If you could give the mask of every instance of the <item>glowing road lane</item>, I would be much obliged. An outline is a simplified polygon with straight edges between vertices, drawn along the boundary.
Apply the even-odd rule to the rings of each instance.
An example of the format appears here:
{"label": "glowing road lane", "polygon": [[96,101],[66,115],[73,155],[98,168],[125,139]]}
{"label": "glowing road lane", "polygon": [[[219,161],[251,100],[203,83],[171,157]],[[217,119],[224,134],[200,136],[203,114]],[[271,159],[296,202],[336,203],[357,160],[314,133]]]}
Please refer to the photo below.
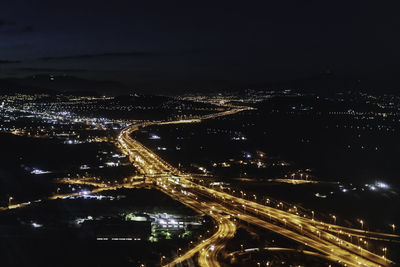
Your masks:
{"label": "glowing road lane", "polygon": [[[87,183],[78,179],[71,179],[61,182],[63,183],[76,184],[85,185],[89,185],[97,187],[91,190],[88,190],[84,192],[77,192],[61,194],[56,194],[47,198],[49,200],[64,199],[69,197],[73,197],[84,196],[87,194],[94,194],[99,193],[104,191],[115,190],[123,188],[136,188],[142,186],[144,182],[136,182],[122,183],[115,186],[108,186],[101,183],[93,183],[91,182]],[[32,201],[20,203],[10,205],[6,207],[0,207],[0,210],[4,211],[9,210],[27,207],[27,206],[31,205]],[[33,201],[34,202],[40,202],[43,200],[41,199]]]}
{"label": "glowing road lane", "polygon": [[[225,242],[233,237],[236,231],[236,226],[233,222],[228,219],[226,215],[215,212],[210,207],[206,205],[199,205],[194,201],[189,200],[184,202],[186,205],[196,210],[200,211],[205,212],[214,219],[217,224],[218,229],[210,238],[203,240],[194,247],[189,250],[184,254],[176,258],[171,262],[165,266],[171,267],[183,262],[193,257],[198,253],[199,253],[198,263],[202,266],[210,266],[219,267],[218,259],[218,255],[220,251],[224,248]],[[182,202],[182,196],[178,197],[177,198],[177,194],[172,194],[164,190],[162,191]]]}
{"label": "glowing road lane", "polygon": [[234,223],[224,217],[222,217],[218,223],[219,227],[217,234],[216,232],[215,240],[212,240],[210,245],[206,248],[202,249],[200,252],[198,261],[201,266],[219,267],[220,265],[218,262],[218,256],[225,246],[225,242],[233,237],[236,230],[236,227]]}

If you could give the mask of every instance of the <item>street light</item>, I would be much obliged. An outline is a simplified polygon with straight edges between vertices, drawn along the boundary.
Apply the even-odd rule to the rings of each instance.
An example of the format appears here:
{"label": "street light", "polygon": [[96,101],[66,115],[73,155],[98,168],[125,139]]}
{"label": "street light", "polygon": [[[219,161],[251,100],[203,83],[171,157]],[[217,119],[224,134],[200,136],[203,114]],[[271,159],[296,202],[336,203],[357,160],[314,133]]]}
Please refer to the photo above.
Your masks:
{"label": "street light", "polygon": [[334,220],[334,224],[336,224],[336,216],[334,214],[332,217]]}
{"label": "street light", "polygon": [[352,235],[348,234],[349,239],[350,237],[350,241],[352,244]]}
{"label": "street light", "polygon": [[363,230],[363,224],[364,224],[363,220],[359,220],[359,221],[361,225],[361,229]]}
{"label": "street light", "polygon": [[383,256],[386,262],[387,248],[385,247],[382,249],[384,253],[384,256]]}
{"label": "street light", "polygon": [[395,232],[395,228],[396,228],[395,224],[392,224],[391,226],[393,230],[393,234]]}
{"label": "street light", "polygon": [[160,258],[160,266],[164,265],[162,263],[164,258],[165,259],[167,257],[163,256]]}
{"label": "street light", "polygon": [[13,200],[13,197],[11,196],[9,197],[8,206],[11,206],[11,200]]}

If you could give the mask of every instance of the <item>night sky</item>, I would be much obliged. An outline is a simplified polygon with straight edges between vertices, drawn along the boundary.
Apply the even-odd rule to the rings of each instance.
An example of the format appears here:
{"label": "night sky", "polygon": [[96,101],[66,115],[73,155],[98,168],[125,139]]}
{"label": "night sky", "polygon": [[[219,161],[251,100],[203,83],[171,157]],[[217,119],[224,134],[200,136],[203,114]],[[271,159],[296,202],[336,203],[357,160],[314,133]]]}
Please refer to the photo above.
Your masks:
{"label": "night sky", "polygon": [[85,78],[114,80],[140,87],[208,87],[217,86],[228,87],[234,84],[251,85],[310,76],[329,70],[335,74],[395,81],[399,69],[400,23],[397,7],[384,1],[377,1],[373,4],[366,1],[290,1],[285,0],[277,1],[134,1],[73,0],[67,1],[42,0],[0,1],[0,77],[21,77],[37,73],[66,74]]}

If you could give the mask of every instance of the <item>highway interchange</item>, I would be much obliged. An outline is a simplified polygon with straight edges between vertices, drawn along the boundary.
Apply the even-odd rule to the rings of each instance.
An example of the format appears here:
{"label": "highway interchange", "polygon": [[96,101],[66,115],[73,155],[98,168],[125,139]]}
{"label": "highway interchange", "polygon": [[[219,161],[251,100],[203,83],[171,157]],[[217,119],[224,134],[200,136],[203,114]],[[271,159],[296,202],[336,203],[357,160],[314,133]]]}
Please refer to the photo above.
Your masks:
{"label": "highway interchange", "polygon": [[196,183],[194,178],[189,174],[185,174],[166,162],[148,148],[132,138],[131,133],[147,126],[186,123],[198,123],[205,119],[234,114],[248,108],[233,108],[226,111],[190,120],[182,120],[167,122],[149,122],[133,125],[122,130],[118,137],[118,141],[123,152],[129,156],[131,161],[141,174],[159,189],[184,204],[194,209],[212,216],[217,224],[218,230],[213,236],[201,242],[196,246],[174,260],[166,266],[172,266],[179,262],[183,262],[198,253],[198,263],[202,266],[219,266],[218,255],[227,239],[234,236],[235,229],[233,221],[247,222],[269,230],[296,241],[319,252],[328,259],[346,266],[387,266],[395,264],[383,256],[375,254],[344,239],[344,235],[350,236],[383,239],[387,238],[399,241],[399,236],[381,233],[368,233],[364,231],[316,221],[304,215],[300,216],[277,208],[260,204],[256,202],[234,196],[223,191],[219,191]]}

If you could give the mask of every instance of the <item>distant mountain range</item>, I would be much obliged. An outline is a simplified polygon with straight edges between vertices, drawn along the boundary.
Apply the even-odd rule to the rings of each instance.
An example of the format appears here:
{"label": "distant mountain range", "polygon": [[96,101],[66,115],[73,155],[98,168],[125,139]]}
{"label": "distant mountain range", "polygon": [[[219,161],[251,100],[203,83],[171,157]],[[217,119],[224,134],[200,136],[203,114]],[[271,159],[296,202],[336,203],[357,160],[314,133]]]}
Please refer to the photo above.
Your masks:
{"label": "distant mountain range", "polygon": [[118,95],[132,91],[129,87],[119,82],[107,81],[98,81],[85,79],[72,76],[60,75],[61,76],[51,75],[36,75],[23,78],[10,78],[0,79],[0,94],[25,93],[29,94],[32,93],[44,93],[53,94],[62,92],[65,93],[94,94],[99,94]]}
{"label": "distant mountain range", "polygon": [[244,89],[267,89],[276,90],[291,89],[295,91],[306,93],[312,92],[322,94],[328,94],[346,91],[368,91],[372,93],[400,93],[400,85],[392,79],[382,80],[375,79],[371,77],[360,79],[333,74],[328,71],[319,74],[307,77],[277,82],[256,82],[234,81],[207,81],[199,82],[197,87],[187,87],[177,86],[181,81],[176,81],[177,87],[160,89],[157,91],[149,85],[145,86],[139,85],[144,91],[135,91],[129,86],[119,82],[92,80],[66,75],[35,75],[23,78],[8,78],[0,79],[0,94],[23,93],[47,93],[51,94],[60,93],[87,94],[96,94],[117,95],[135,93],[151,93],[169,95],[198,92],[217,92],[229,90],[234,91],[240,91]]}
{"label": "distant mountain range", "polygon": [[298,92],[307,93],[311,92],[321,94],[330,94],[338,92],[351,91],[366,91],[371,93],[382,94],[388,93],[393,94],[400,94],[400,83],[395,79],[378,79],[374,77],[358,77],[342,75],[337,75],[327,71],[328,72],[320,73],[315,75],[294,79],[276,82],[266,83],[261,86],[256,86],[259,88],[263,87],[267,89],[279,90],[280,89],[291,89]]}

